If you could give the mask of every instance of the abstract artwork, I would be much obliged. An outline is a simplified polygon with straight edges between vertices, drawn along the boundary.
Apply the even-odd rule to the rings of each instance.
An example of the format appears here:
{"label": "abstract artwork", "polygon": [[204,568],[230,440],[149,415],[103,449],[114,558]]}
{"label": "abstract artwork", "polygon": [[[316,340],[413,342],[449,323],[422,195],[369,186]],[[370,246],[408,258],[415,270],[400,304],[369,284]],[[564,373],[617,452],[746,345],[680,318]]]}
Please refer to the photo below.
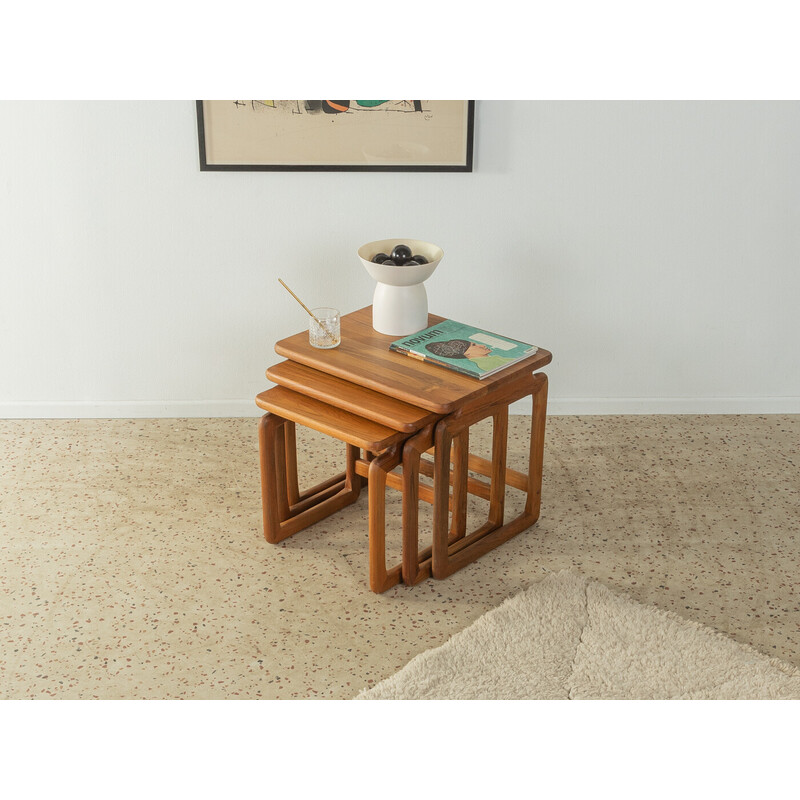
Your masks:
{"label": "abstract artwork", "polygon": [[434,100],[197,100],[198,139],[201,170],[341,170],[367,171],[472,171],[474,124],[474,101]]}

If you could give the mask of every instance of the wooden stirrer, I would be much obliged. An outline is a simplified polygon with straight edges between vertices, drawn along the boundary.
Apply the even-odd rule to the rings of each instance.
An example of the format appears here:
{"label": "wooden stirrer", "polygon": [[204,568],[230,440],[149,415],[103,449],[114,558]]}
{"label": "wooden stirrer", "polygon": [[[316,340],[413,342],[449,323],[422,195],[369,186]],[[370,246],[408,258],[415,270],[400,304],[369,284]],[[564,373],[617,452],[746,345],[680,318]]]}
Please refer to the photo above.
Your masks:
{"label": "wooden stirrer", "polygon": [[322,323],[300,299],[285,283],[282,279],[278,278],[278,279],[281,284],[294,298],[303,308],[317,323],[323,330],[326,330]]}

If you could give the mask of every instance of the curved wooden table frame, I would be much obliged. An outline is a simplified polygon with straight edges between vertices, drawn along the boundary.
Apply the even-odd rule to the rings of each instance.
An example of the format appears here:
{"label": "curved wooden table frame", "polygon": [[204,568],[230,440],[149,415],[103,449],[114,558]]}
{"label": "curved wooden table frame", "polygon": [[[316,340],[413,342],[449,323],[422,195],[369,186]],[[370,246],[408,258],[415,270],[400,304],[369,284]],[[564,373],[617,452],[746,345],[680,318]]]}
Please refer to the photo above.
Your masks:
{"label": "curved wooden table frame", "polygon": [[[434,475],[450,474],[451,447],[454,451],[452,476],[453,490],[452,501],[449,497],[449,481],[434,479],[434,512],[432,558],[432,575],[439,580],[445,578],[531,526],[537,521],[540,513],[544,439],[548,382],[545,373],[535,373],[511,384],[495,397],[491,404],[466,406],[437,423],[435,434]],[[529,395],[532,397],[532,415],[527,476],[508,470],[506,464],[508,409],[510,404]],[[488,521],[472,533],[466,535],[466,497],[471,488],[467,472],[470,467],[490,476]],[[492,457],[489,470],[485,470],[479,460],[469,458],[466,438],[470,427],[491,416],[493,420]],[[522,488],[527,493],[524,512],[509,522],[504,522],[506,484]],[[448,512],[451,501],[453,510],[452,523],[448,531]]]}
{"label": "curved wooden table frame", "polygon": [[[362,459],[360,448],[347,443],[346,470],[302,493],[298,490],[295,423],[272,412],[266,412],[259,421],[259,443],[264,534],[267,541],[276,544],[358,500],[365,477],[368,486],[369,504],[369,583],[372,592],[381,593],[402,581],[402,562],[389,569],[386,564],[385,491],[388,481],[393,488],[401,489],[412,484],[408,474],[418,476],[420,455],[433,442],[433,424],[428,425],[405,442],[419,445],[416,449],[394,444],[379,455],[367,451]],[[418,492],[409,490],[403,494],[403,539],[409,538],[405,527],[413,525],[415,541],[417,525],[416,513],[412,517],[407,511],[412,496],[416,512]],[[417,556],[422,563],[417,565],[418,581],[430,576],[430,548]],[[402,462],[403,477],[390,474]]]}
{"label": "curved wooden table frame", "polygon": [[[298,487],[295,423],[270,411],[261,417],[259,429],[264,535],[268,542],[276,544],[356,501],[366,478],[369,498],[369,583],[371,591],[381,593],[401,582],[412,586],[432,576],[442,580],[534,524],[539,518],[548,381],[544,373],[523,376],[496,393],[488,406],[482,398],[382,451],[377,454],[366,451],[362,459],[360,447],[347,443],[346,470],[301,493]],[[533,398],[528,474],[510,470],[506,464],[509,405],[529,395]],[[386,562],[385,487],[402,490],[402,562],[388,569]],[[491,461],[469,455],[469,427],[492,416],[493,422]],[[468,536],[466,530],[467,494],[474,494],[489,501],[488,521]],[[433,504],[433,546],[419,550],[418,505],[422,500]],[[506,485],[527,492],[524,512],[508,523],[504,521]],[[420,484],[420,472],[434,477],[433,488]],[[471,471],[491,478],[488,484],[469,476]],[[422,460],[423,454],[433,452],[433,463]],[[402,464],[402,476],[391,472]]]}
{"label": "curved wooden table frame", "polygon": [[298,489],[298,484],[294,422],[269,412],[263,415],[259,423],[259,440],[264,536],[269,543],[276,544],[356,501],[361,491],[362,479],[355,471],[355,465],[360,453],[360,449],[347,443],[347,459],[345,472],[335,476],[302,493]]}

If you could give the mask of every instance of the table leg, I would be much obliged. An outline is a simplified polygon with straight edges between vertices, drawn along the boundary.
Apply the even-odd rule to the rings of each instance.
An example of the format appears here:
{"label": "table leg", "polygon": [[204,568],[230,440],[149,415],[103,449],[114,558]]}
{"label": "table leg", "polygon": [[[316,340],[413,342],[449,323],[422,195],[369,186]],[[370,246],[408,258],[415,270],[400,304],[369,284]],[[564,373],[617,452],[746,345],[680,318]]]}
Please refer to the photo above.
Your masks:
{"label": "table leg", "polygon": [[400,464],[402,458],[399,446],[395,445],[369,462],[368,483],[369,505],[369,579],[371,591],[378,593],[383,592],[400,582],[401,576],[400,564],[387,572],[385,553],[385,491],[387,474]]}
{"label": "table leg", "polygon": [[469,433],[469,429],[465,429],[453,439],[452,502],[452,512],[449,538],[451,542],[462,538],[466,535],[467,517],[468,485]]}
{"label": "table leg", "polygon": [[287,486],[287,499],[290,507],[296,504],[300,498],[300,494],[298,484],[297,461],[296,454],[296,427],[293,421],[287,420],[284,426],[285,442],[284,442],[286,462]]}
{"label": "table leg", "polygon": [[427,548],[420,554],[419,543],[418,526],[420,490],[419,481],[421,455],[433,445],[434,425],[429,425],[406,441],[403,450],[403,462],[402,490],[403,494],[402,521],[402,581],[409,585],[414,585],[431,576],[431,548]]}
{"label": "table leg", "polygon": [[548,390],[548,380],[546,374],[538,373],[541,379],[533,392],[533,403],[531,429],[531,439],[528,476],[529,482],[527,493],[526,513],[532,516],[534,520],[538,520],[540,513],[543,470],[543,462]]}
{"label": "table leg", "polygon": [[508,404],[503,404],[493,413],[492,463],[490,480],[491,484],[490,495],[489,522],[496,527],[502,526],[504,519],[506,478],[505,480],[506,468],[508,425]]}

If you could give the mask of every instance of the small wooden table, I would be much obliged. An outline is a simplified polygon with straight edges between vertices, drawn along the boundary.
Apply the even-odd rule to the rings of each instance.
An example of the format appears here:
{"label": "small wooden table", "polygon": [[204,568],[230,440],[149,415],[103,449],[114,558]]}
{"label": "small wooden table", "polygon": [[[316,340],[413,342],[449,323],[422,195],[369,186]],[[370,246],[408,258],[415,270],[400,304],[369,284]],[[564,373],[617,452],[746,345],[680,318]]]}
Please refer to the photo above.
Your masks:
{"label": "small wooden table", "polygon": [[[345,412],[404,433],[405,441],[383,455],[380,469],[371,471],[380,479],[370,498],[383,489],[381,483],[404,490],[402,581],[412,585],[427,577],[444,578],[533,524],[539,516],[547,390],[547,378],[543,373],[531,374],[552,361],[552,353],[541,348],[531,356],[482,381],[389,350],[389,344],[399,337],[377,333],[372,327],[371,305],[341,317],[341,345],[327,351],[311,347],[305,330],[278,342],[274,350],[288,360],[267,369],[267,377],[281,386]],[[528,471],[526,475],[506,467],[506,446],[509,404],[531,395],[533,410]],[[488,460],[469,455],[469,427],[488,417],[493,419],[492,459]],[[433,547],[419,554],[416,516],[418,499],[434,502]],[[468,492],[489,500],[488,523],[466,535],[466,504]],[[525,511],[509,522],[504,522],[504,500],[506,484],[527,492]],[[383,543],[379,536],[375,553],[370,539],[370,564],[380,564],[375,573],[383,576]],[[373,588],[380,592],[400,579],[399,574],[377,580]],[[386,472],[403,461],[404,475],[386,483]],[[419,485],[419,472],[435,477],[433,490]],[[435,454],[433,463],[418,458],[426,450]],[[469,471],[491,478],[488,484],[470,476]],[[430,327],[445,318],[430,314],[428,323]]]}

